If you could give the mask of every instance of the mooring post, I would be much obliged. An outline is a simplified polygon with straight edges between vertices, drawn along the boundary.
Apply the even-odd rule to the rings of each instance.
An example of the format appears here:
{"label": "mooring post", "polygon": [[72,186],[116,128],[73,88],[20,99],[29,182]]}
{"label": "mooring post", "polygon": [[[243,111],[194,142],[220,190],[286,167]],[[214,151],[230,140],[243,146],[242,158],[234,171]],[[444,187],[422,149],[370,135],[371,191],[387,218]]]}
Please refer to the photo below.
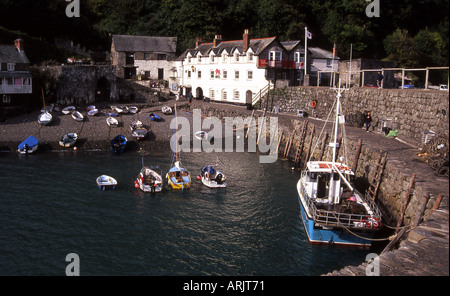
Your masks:
{"label": "mooring post", "polygon": [[424,216],[426,209],[427,204],[430,197],[430,195],[428,191],[423,197],[420,207],[417,212],[414,220],[413,227],[414,227],[418,226]]}
{"label": "mooring post", "polygon": [[443,194],[439,194],[436,201],[434,206],[430,214],[430,217],[434,212],[434,211],[438,209],[440,205],[440,203],[443,197]]}
{"label": "mooring post", "polygon": [[398,218],[395,234],[397,234],[401,225],[403,220],[404,214],[409,203],[410,198],[413,192],[412,193],[412,188],[413,188],[416,176],[415,172],[414,174],[413,172],[410,182],[406,195],[406,197],[401,210],[399,220]]}

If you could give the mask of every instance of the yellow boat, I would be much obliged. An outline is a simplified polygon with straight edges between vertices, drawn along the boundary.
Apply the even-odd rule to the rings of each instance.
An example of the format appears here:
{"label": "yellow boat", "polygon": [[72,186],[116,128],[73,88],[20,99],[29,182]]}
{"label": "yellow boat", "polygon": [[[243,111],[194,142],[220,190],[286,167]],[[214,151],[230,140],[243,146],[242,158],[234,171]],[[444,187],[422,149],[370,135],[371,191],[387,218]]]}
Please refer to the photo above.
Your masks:
{"label": "yellow boat", "polygon": [[169,171],[166,176],[168,180],[169,185],[174,189],[178,190],[179,189],[189,189],[191,186],[191,178],[190,173],[186,169],[181,167],[179,161],[176,161],[173,166]]}

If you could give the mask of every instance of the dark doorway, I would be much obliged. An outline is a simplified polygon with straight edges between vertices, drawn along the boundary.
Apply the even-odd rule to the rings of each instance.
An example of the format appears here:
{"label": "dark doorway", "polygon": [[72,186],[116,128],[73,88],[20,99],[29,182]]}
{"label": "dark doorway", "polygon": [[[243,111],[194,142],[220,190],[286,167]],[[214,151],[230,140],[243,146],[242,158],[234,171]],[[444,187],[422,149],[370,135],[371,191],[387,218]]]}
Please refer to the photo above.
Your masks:
{"label": "dark doorway", "polygon": [[124,70],[124,79],[132,79],[136,77],[136,68],[134,67],[125,67]]}
{"label": "dark doorway", "polygon": [[164,78],[164,69],[158,68],[158,80],[163,80]]}
{"label": "dark doorway", "polygon": [[203,99],[203,92],[202,88],[198,87],[196,90],[196,96],[195,94],[196,99],[204,100]]}
{"label": "dark doorway", "polygon": [[110,100],[111,88],[109,81],[104,77],[103,77],[99,79],[97,83],[95,95],[95,100],[98,101],[108,101]]}

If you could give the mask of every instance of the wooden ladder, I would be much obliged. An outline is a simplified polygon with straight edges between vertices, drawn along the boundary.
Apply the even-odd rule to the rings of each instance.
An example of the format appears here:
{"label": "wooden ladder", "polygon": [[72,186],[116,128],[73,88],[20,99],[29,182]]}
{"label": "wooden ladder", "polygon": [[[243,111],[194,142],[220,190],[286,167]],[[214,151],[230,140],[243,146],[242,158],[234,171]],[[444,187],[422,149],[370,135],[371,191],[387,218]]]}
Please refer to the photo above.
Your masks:
{"label": "wooden ladder", "polygon": [[380,154],[377,162],[375,165],[375,170],[372,177],[369,182],[369,187],[366,193],[367,196],[372,198],[374,201],[377,195],[382,176],[387,159],[387,152],[380,151]]}
{"label": "wooden ladder", "polygon": [[295,166],[298,166],[300,162],[305,138],[308,124],[308,120],[305,120],[302,125],[299,139],[299,143],[295,154],[294,159]]}

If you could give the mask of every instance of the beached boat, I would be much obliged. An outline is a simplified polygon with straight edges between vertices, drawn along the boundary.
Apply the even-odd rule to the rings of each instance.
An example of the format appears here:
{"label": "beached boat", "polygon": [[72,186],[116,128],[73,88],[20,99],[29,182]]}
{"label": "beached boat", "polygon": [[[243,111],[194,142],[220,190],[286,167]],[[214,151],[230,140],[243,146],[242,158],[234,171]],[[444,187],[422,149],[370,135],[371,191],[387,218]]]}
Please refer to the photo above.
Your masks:
{"label": "beached boat", "polygon": [[84,120],[84,116],[78,111],[72,111],[72,118],[77,121],[82,121]]}
{"label": "beached boat", "polygon": [[78,138],[78,135],[75,133],[68,133],[64,135],[63,135],[60,141],[59,140],[59,145],[62,147],[69,147],[73,146],[76,142]]}
{"label": "beached boat", "polygon": [[142,122],[138,120],[134,121],[130,124],[132,135],[136,140],[140,140],[144,139],[147,135],[148,134],[148,130],[144,127],[143,126]]}
{"label": "beached boat", "polygon": [[149,118],[153,121],[161,121],[161,117],[158,115],[152,112],[152,113],[149,114]]}
{"label": "beached boat", "polygon": [[[168,180],[169,185],[174,189],[189,189],[191,186],[191,179],[190,172],[181,165],[180,159],[178,153],[178,143],[175,136],[174,139],[175,143],[175,147],[174,158],[173,164],[166,176]],[[176,104],[174,108],[175,110],[175,118],[177,121]],[[177,132],[175,130],[175,135]]]}
{"label": "beached boat", "polygon": [[138,107],[134,106],[130,106],[129,109],[129,113],[134,114],[136,114],[138,111]]}
{"label": "beached boat", "polygon": [[340,99],[342,90],[337,90],[335,123],[333,127],[334,141],[330,143],[331,151],[331,160],[327,161],[317,160],[313,161],[309,160],[306,165],[297,184],[297,188],[301,217],[310,243],[319,243],[369,247],[375,234],[381,227],[381,213],[377,206],[371,198],[358,192],[351,183],[354,173],[350,167],[345,163],[343,158],[336,162],[336,154],[338,131],[340,123],[344,129],[344,116],[338,112],[342,111]]}
{"label": "beached boat", "polygon": [[62,113],[66,115],[71,113],[77,109],[73,106],[68,106],[62,109]]}
{"label": "beached boat", "polygon": [[135,181],[135,187],[138,188],[144,192],[161,192],[163,184],[163,181],[161,175],[154,170],[149,167],[143,166],[136,180]]}
{"label": "beached boat", "polygon": [[206,186],[210,188],[223,188],[227,187],[227,181],[225,175],[221,172],[215,169],[210,165],[207,165],[201,169],[200,176],[202,183]]}
{"label": "beached boat", "polygon": [[118,183],[116,179],[110,176],[106,175],[100,175],[96,180],[96,182],[100,190],[111,190],[115,189]]}
{"label": "beached boat", "polygon": [[22,154],[28,154],[33,153],[38,149],[39,143],[38,139],[33,136],[30,136],[18,145],[18,152]]}
{"label": "beached boat", "polygon": [[113,138],[113,139],[111,142],[111,152],[116,153],[120,153],[124,152],[125,149],[127,144],[127,138],[124,136],[120,134]]}
{"label": "beached boat", "polygon": [[194,134],[195,138],[201,141],[203,140],[207,140],[208,138],[208,133],[204,131],[199,131]]}
{"label": "beached boat", "polygon": [[51,123],[53,118],[53,117],[50,113],[46,112],[42,113],[41,113],[38,118],[38,122],[43,125],[47,125]]}
{"label": "beached boat", "polygon": [[113,117],[108,117],[107,116],[106,121],[108,125],[108,126],[113,127],[118,127],[118,122],[119,124],[118,120]]}
{"label": "beached boat", "polygon": [[111,117],[117,117],[120,115],[118,113],[114,112],[106,112],[105,115]]}
{"label": "beached boat", "polygon": [[96,116],[94,115],[98,114],[99,110],[93,105],[91,105],[87,107],[87,114],[90,116]]}
{"label": "beached boat", "polygon": [[124,111],[125,110],[120,107],[116,106],[111,106],[111,110],[118,113],[119,114],[123,113]]}
{"label": "beached boat", "polygon": [[171,108],[168,106],[163,106],[161,109],[161,110],[164,114],[168,115],[172,114],[172,108]]}

